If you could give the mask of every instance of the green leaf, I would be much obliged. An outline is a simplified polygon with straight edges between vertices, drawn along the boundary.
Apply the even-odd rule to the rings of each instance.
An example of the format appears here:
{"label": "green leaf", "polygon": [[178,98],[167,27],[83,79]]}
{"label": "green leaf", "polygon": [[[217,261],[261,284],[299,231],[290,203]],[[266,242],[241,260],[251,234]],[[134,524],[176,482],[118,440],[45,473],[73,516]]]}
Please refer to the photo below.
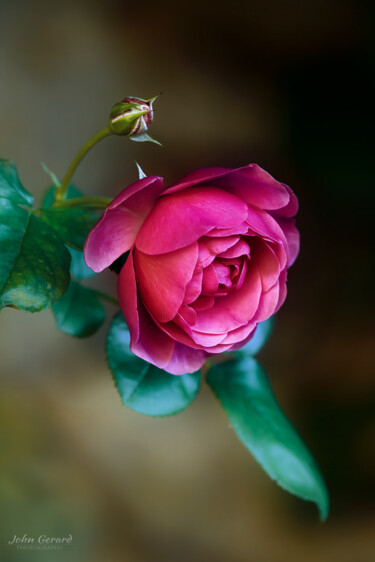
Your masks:
{"label": "green leaf", "polygon": [[[95,276],[96,274],[84,263],[83,254],[81,250],[77,250],[69,246],[67,248],[71,255],[71,274],[77,279],[87,279]],[[55,186],[51,186],[46,192],[42,201],[42,209],[49,209],[55,201]],[[66,195],[66,199],[72,199],[81,197],[81,193],[74,185],[70,184],[68,187]]]}
{"label": "green leaf", "polygon": [[13,203],[26,206],[28,207],[32,205],[34,198],[29,192],[25,190],[20,181],[16,167],[14,163],[8,160],[0,158],[0,198],[10,199]]}
{"label": "green leaf", "polygon": [[327,490],[318,468],[312,456],[278,405],[264,371],[254,359],[247,357],[241,357],[213,366],[208,373],[207,381],[223,407],[238,437],[272,479],[276,480],[281,487],[304,500],[315,502],[319,508],[322,520],[327,517],[329,509],[329,499]]}
{"label": "green leaf", "polygon": [[11,306],[27,311],[34,312],[47,308],[63,294],[69,284],[69,274],[70,256],[61,239],[49,226],[38,219],[32,212],[30,208],[33,202],[33,197],[23,187],[19,179],[16,167],[12,162],[0,158],[0,241],[2,250],[0,266],[0,307]]}
{"label": "green leaf", "polygon": [[106,315],[103,305],[94,291],[81,285],[73,280],[71,280],[68,289],[64,294],[52,307],[58,329],[69,335],[76,337],[88,337],[97,331],[103,323]]}
{"label": "green leaf", "polygon": [[178,376],[170,374],[142,360],[132,353],[129,348],[130,336],[122,312],[119,312],[112,321],[108,335],[106,349],[108,363],[113,375],[115,383],[121,397],[123,404],[140,413],[152,416],[166,416],[178,413],[186,408],[194,399],[199,389],[201,377],[200,372]]}
{"label": "green leaf", "polygon": [[253,356],[257,354],[263,347],[268,340],[272,333],[274,325],[274,317],[270,317],[270,318],[258,324],[255,334],[251,340],[243,347],[239,349],[236,353],[241,353],[246,355]]}
{"label": "green leaf", "polygon": [[86,279],[91,278],[97,275],[92,269],[87,266],[84,260],[82,251],[67,247],[72,257],[70,270],[72,275],[77,279]]}
{"label": "green leaf", "polygon": [[103,209],[89,208],[81,207],[54,207],[41,210],[40,217],[43,221],[56,231],[65,243],[76,249],[81,250],[90,231],[98,221],[103,213]]}
{"label": "green leaf", "polygon": [[62,241],[53,229],[35,217],[31,212],[16,205],[11,201],[4,198],[0,200],[0,240],[2,251],[2,257],[0,265],[0,308],[7,306],[13,306],[29,312],[35,312],[47,308],[63,294],[69,284],[69,274],[70,256]]}

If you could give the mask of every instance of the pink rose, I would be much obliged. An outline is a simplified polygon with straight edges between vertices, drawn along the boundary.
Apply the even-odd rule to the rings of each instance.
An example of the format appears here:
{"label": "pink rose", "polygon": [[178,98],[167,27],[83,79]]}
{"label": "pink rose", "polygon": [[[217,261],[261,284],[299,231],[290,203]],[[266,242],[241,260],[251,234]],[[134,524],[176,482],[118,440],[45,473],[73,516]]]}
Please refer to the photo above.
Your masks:
{"label": "pink rose", "polygon": [[257,325],[275,313],[285,300],[287,269],[295,260],[299,250],[299,235],[293,218],[298,208],[297,199],[289,187],[277,181],[255,163],[238,169],[211,168],[194,171],[169,188],[163,187],[163,178],[152,176],[137,181],[126,188],[113,200],[86,240],[84,255],[87,265],[97,272],[109,266],[125,252],[131,251],[118,277],[118,298],[130,332],[131,339],[130,348],[137,356],[175,375],[198,370],[209,355],[238,349],[246,344],[254,335]]}

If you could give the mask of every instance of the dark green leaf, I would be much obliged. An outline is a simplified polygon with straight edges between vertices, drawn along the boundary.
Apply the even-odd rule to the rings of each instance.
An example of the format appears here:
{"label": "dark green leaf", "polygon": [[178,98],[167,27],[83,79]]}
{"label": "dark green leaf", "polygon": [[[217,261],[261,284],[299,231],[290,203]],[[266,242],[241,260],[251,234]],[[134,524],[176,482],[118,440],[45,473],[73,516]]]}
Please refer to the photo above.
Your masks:
{"label": "dark green leaf", "polygon": [[47,308],[63,294],[69,284],[69,275],[70,255],[59,236],[47,225],[38,219],[29,211],[15,205],[5,198],[0,200],[0,237],[2,252],[2,259],[0,265],[0,308],[7,306],[13,306],[29,312],[35,312]]}
{"label": "dark green leaf", "polygon": [[[96,275],[85,263],[83,258],[83,254],[81,250],[77,250],[68,246],[69,251],[72,259],[71,264],[71,274],[77,279],[85,279],[90,278]],[[46,192],[42,201],[42,209],[49,209],[55,201],[55,186],[51,186]],[[71,199],[81,197],[81,192],[73,185],[71,183],[68,187],[66,195],[66,199]]]}
{"label": "dark green leaf", "polygon": [[33,196],[25,190],[20,181],[15,164],[7,159],[0,159],[0,198],[10,199],[13,203],[29,207],[33,204]]}
{"label": "dark green leaf", "polygon": [[77,279],[86,279],[91,278],[97,275],[92,269],[87,266],[84,260],[82,251],[78,250],[68,247],[72,259],[71,264],[71,274]]}
{"label": "dark green leaf", "polygon": [[[43,198],[40,218],[50,226],[56,230],[56,231],[66,244],[78,250],[82,250],[86,237],[103,213],[104,209],[95,207],[82,205],[71,207],[51,207],[55,201],[55,187],[51,186],[47,191]],[[65,198],[70,200],[81,197],[81,193],[75,186],[70,184],[67,191]]]}
{"label": "dark green leaf", "polygon": [[30,213],[28,210],[21,208],[10,200],[5,198],[0,198],[0,243],[1,251],[0,274],[0,290],[3,288],[10,274],[19,251],[30,217]]}
{"label": "dark green leaf", "polygon": [[305,500],[315,502],[319,508],[322,519],[327,517],[329,509],[329,497],[323,480],[312,456],[278,405],[266,376],[259,364],[249,357],[241,357],[213,366],[207,376],[207,381],[228,415],[230,421],[239,438],[272,479],[276,480],[279,485],[291,493]]}
{"label": "dark green leaf", "polygon": [[255,334],[251,340],[243,347],[236,352],[241,353],[252,356],[256,355],[263,347],[268,340],[273,331],[274,323],[274,317],[270,317],[269,319],[258,324]]}
{"label": "dark green leaf", "polygon": [[119,312],[113,320],[108,334],[106,350],[108,363],[113,375],[116,386],[120,394],[123,404],[140,413],[152,416],[165,416],[175,414],[185,409],[194,399],[199,389],[201,377],[200,372],[178,376],[170,374],[142,360],[132,353],[129,348],[130,338],[122,312]]}
{"label": "dark green leaf", "polygon": [[71,280],[68,289],[64,294],[52,307],[58,329],[72,336],[79,337],[88,337],[97,331],[103,323],[105,319],[105,310],[100,300],[94,291],[81,285],[73,280]]}
{"label": "dark green leaf", "polygon": [[82,207],[53,207],[41,211],[40,218],[52,228],[54,228],[65,243],[76,249],[81,250],[90,231],[98,221],[103,212],[103,209],[88,208]]}

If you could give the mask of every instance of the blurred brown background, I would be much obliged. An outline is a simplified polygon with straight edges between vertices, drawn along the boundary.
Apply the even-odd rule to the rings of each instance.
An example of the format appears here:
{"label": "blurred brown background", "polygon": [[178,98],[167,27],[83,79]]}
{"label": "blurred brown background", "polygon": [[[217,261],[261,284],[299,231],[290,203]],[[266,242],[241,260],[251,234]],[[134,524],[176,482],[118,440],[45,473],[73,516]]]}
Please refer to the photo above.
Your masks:
{"label": "blurred brown background", "polygon": [[[173,418],[152,420],[123,408],[106,367],[104,352],[105,328],[89,340],[78,341],[56,331],[50,311],[30,316],[7,308],[0,317],[1,392],[0,403],[0,559],[5,561],[134,562],[375,562],[375,397],[372,250],[374,195],[374,2],[353,0],[269,0],[193,3],[68,0],[61,2],[0,0],[0,155],[16,161],[24,186],[40,198],[49,181],[39,164],[42,160],[61,177],[77,149],[104,124],[112,104],[127,95],[151,96],[164,91],[157,102],[152,133],[165,148],[115,138],[107,139],[86,158],[74,180],[85,193],[112,196],[136,178],[135,159],[148,174],[162,175],[170,183],[191,169],[213,165],[233,167],[256,162],[296,190],[301,206],[298,223],[302,234],[301,254],[289,276],[289,294],[272,339],[259,357],[269,375],[279,401],[316,456],[331,492],[332,510],[328,522],[320,524],[314,507],[294,499],[273,484],[239,443],[215,400],[205,388],[187,411]],[[72,544],[61,551],[16,551],[7,541],[25,535],[73,536]],[[110,292],[115,292],[115,276],[104,274],[99,282]]]}

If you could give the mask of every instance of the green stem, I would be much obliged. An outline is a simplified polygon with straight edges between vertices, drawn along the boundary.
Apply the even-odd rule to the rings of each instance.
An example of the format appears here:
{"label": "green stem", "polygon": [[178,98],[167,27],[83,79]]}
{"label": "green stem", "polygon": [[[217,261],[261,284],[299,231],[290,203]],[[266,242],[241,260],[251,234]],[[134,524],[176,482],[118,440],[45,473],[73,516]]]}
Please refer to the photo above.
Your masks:
{"label": "green stem", "polygon": [[51,208],[59,208],[83,206],[84,207],[106,208],[110,204],[112,200],[111,198],[101,197],[76,197],[76,198],[60,200],[54,202]]}
{"label": "green stem", "polygon": [[64,177],[60,186],[56,188],[55,193],[55,200],[60,201],[64,198],[71,179],[77,167],[86,154],[90,151],[89,150],[101,140],[106,137],[113,134],[109,128],[109,126],[107,126],[97,133],[82,147],[73,160],[66,173]]}

